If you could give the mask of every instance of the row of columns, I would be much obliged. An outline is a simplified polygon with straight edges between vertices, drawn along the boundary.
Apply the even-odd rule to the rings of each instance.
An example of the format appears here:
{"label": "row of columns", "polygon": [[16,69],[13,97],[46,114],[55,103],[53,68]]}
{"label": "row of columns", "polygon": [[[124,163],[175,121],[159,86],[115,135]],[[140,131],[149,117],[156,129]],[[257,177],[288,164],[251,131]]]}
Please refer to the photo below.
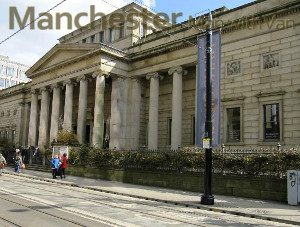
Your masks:
{"label": "row of columns", "polygon": [[[49,141],[48,128],[49,128],[50,104],[50,88],[53,90],[52,109],[50,125],[50,141],[57,137],[59,126],[59,118],[61,102],[62,86],[55,84],[49,88],[47,87],[40,89],[42,94],[41,103],[40,118],[38,119],[39,114],[38,99],[38,91],[34,89],[31,93],[32,97],[30,114],[29,131],[28,144],[35,146],[37,145],[42,148],[48,145]],[[93,77],[96,78],[96,83],[94,116],[93,141],[94,145],[102,148],[104,120],[104,101],[105,79],[105,74],[99,71],[93,74]],[[89,79],[87,76],[83,76],[76,79],[80,84],[77,129],[77,138],[80,143],[83,143],[85,138],[87,106],[88,94],[88,83]],[[64,117],[63,128],[66,130],[72,130],[73,101],[74,83],[71,79],[63,83],[65,87],[65,94]],[[40,121],[38,130],[38,120]]]}
{"label": "row of columns", "polygon": [[[126,142],[120,140],[134,139],[131,137],[125,137],[129,135],[139,136],[139,124],[135,124],[139,121],[138,117],[140,109],[140,104],[141,88],[138,82],[134,82],[132,87],[121,80],[113,80],[112,90],[111,111],[111,147],[125,148]],[[42,94],[39,130],[39,138],[37,138],[38,112],[38,91],[32,90],[32,97],[29,128],[29,133],[28,144],[41,147],[48,145],[49,139],[48,135],[50,91],[48,88],[42,88]],[[171,149],[176,150],[181,145],[182,127],[182,76],[187,73],[181,66],[169,69],[168,74],[173,76],[172,103],[172,119],[171,142]],[[148,149],[155,150],[158,148],[158,118],[159,96],[159,80],[164,79],[159,73],[155,72],[147,75],[146,77],[150,82],[149,118],[148,133]],[[94,124],[92,141],[95,147],[103,147],[104,107],[105,77],[108,75],[100,70],[92,75],[96,80],[94,119]],[[77,125],[77,137],[79,142],[83,143],[85,138],[88,91],[88,83],[90,79],[86,76],[82,76],[77,79],[80,85]],[[62,87],[58,85],[51,86],[53,92],[52,109],[50,127],[50,140],[56,138],[59,128],[59,119],[61,100]],[[64,82],[65,90],[64,120],[63,128],[67,130],[72,130],[73,95],[75,83],[70,80]],[[132,113],[138,113],[134,118],[126,119],[121,116],[127,116],[131,107],[126,106],[130,104],[136,109]],[[126,99],[127,95],[131,96],[131,103],[127,103]],[[131,121],[131,125],[125,125],[127,120]],[[134,143],[138,143],[136,138]],[[132,90],[131,93],[127,90]]]}
{"label": "row of columns", "polygon": [[[181,145],[182,127],[182,76],[187,73],[181,66],[169,69],[168,74],[173,76],[172,102],[172,116],[171,139],[171,149],[174,150],[178,149]],[[164,78],[156,72],[156,73],[147,74],[146,78],[150,81],[150,89],[149,112],[148,137],[148,149],[152,150],[156,150],[158,147],[158,118],[159,96],[159,81]]]}

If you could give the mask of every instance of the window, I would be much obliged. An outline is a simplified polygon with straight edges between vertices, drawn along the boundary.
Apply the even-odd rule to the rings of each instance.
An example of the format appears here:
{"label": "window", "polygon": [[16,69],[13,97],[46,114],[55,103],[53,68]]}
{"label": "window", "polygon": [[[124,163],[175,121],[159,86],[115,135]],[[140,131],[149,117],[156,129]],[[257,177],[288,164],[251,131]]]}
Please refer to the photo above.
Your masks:
{"label": "window", "polygon": [[6,88],[10,87],[10,80],[8,79],[6,79]]}
{"label": "window", "polygon": [[140,35],[141,37],[145,35],[145,25],[141,23],[140,24]]}
{"label": "window", "polygon": [[5,87],[5,79],[4,78],[0,78],[0,87]]}
{"label": "window", "polygon": [[264,131],[263,135],[264,137],[264,141],[279,141],[280,139],[280,135],[279,108],[279,104],[277,103],[275,104],[271,104],[263,105],[264,117]]}
{"label": "window", "polygon": [[90,38],[90,42],[93,43],[95,42],[95,35],[92,35]]}
{"label": "window", "polygon": [[86,43],[86,39],[84,39],[83,38],[82,43]]}
{"label": "window", "polygon": [[119,33],[119,37],[120,39],[124,37],[124,23],[123,23],[119,25],[119,31],[120,29]]}
{"label": "window", "polygon": [[241,140],[241,126],[240,115],[241,117],[240,108],[238,107],[236,108],[228,108],[227,111],[227,142],[240,142]]}
{"label": "window", "polygon": [[109,42],[115,41],[114,40],[114,30],[115,29],[111,28],[109,30]]}
{"label": "window", "polygon": [[15,145],[15,137],[16,131],[14,130],[12,130],[12,144]]}
{"label": "window", "polygon": [[16,85],[16,81],[15,80],[11,80],[11,86],[12,86]]}
{"label": "window", "polygon": [[192,136],[192,140],[191,138],[192,144],[193,145],[195,145],[195,141],[196,131],[196,127],[195,122],[196,124],[195,120],[195,116],[193,116],[192,119],[192,134],[191,132]]}
{"label": "window", "polygon": [[172,120],[170,117],[168,120],[168,138],[167,145],[171,145],[171,141],[172,131]]}
{"label": "window", "polygon": [[7,76],[13,76],[14,74],[14,68],[8,67],[7,70]]}
{"label": "window", "polygon": [[25,80],[26,79],[27,79],[26,75],[24,71],[21,71],[21,79]]}
{"label": "window", "polygon": [[99,34],[99,42],[102,43],[104,42],[104,31],[101,31]]}
{"label": "window", "polygon": [[0,65],[0,75],[2,75],[3,69],[3,65]]}
{"label": "window", "polygon": [[7,68],[4,64],[3,67],[2,75],[6,75],[5,76],[7,75],[6,69],[7,71]]}

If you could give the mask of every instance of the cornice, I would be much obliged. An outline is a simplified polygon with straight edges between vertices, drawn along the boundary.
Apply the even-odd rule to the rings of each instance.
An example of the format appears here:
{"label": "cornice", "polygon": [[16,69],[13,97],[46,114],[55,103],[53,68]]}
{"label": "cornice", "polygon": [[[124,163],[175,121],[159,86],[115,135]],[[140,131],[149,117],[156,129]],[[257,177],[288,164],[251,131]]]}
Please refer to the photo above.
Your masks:
{"label": "cornice", "polygon": [[[31,85],[34,86],[42,84],[47,84],[51,81],[55,81],[60,78],[63,78],[76,73],[82,72],[89,69],[101,66],[101,62],[94,64],[89,66],[68,72],[69,73],[62,74],[59,76],[55,78],[43,81],[33,84]],[[72,80],[73,83],[76,83],[75,79],[74,81]],[[65,80],[67,81],[70,79]]]}
{"label": "cornice", "polygon": [[[59,44],[58,46],[53,48],[49,53],[49,57],[47,58],[47,54],[42,58],[46,58],[40,63],[42,64],[57,51],[60,50],[68,49],[81,50],[79,49],[86,50],[91,50],[91,51],[85,54],[69,59],[66,60],[53,65],[48,68],[45,69],[37,72],[29,73],[30,78],[36,77],[36,76],[50,72],[67,66],[88,58],[92,56],[96,56],[101,52],[105,54],[123,62],[129,62],[129,60],[126,56],[126,52],[117,49],[108,45],[104,44],[86,44],[86,48],[82,45],[74,44]],[[34,67],[38,67],[39,65],[35,66],[33,66],[31,70],[34,71]]]}
{"label": "cornice", "polygon": [[224,102],[237,101],[243,100],[247,97],[243,96],[239,96],[237,97],[223,98],[222,97],[221,102]]}
{"label": "cornice", "polygon": [[258,98],[260,98],[272,96],[282,96],[287,93],[285,92],[287,91],[277,91],[273,92],[261,92],[255,96]]}
{"label": "cornice", "polygon": [[3,98],[11,96],[18,94],[25,94],[30,92],[30,86],[27,86],[27,84],[22,84],[9,88],[5,89],[0,91],[0,97]]}
{"label": "cornice", "polygon": [[[192,44],[196,46],[197,42],[198,36],[205,35],[204,31],[192,35],[181,39],[147,49],[130,55],[131,59],[134,61],[142,60],[147,58],[156,56],[191,46]],[[289,4],[285,4],[275,8],[262,12],[253,15],[254,20],[256,18],[255,23],[266,23],[273,19],[274,14],[276,18],[280,18],[291,14],[295,14],[300,12],[300,1],[296,1]],[[146,43],[149,43],[162,38],[167,37],[171,35],[188,30],[189,28],[183,26],[183,23],[182,23],[180,28],[176,30],[169,29],[170,31],[163,30],[152,39],[147,40],[141,43],[138,43],[131,48],[139,47]],[[226,34],[234,31],[246,29],[245,25],[243,26],[234,26],[231,24],[226,24],[221,28],[217,28],[214,30],[221,30],[222,34]],[[224,12],[218,13],[215,18],[217,19],[220,16],[234,11],[230,10]],[[234,20],[236,21],[241,20],[245,18],[238,18]],[[256,20],[259,18],[260,20]]]}

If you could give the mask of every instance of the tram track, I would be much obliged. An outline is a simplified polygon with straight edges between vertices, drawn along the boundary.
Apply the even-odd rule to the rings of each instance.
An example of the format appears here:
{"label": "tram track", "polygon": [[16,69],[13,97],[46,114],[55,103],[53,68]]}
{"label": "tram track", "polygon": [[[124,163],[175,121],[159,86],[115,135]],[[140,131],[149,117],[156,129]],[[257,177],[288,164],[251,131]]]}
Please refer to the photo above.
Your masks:
{"label": "tram track", "polygon": [[[120,195],[114,195],[118,196],[117,200],[126,203],[132,203],[141,205],[149,207],[154,208],[154,210],[149,212],[149,210],[146,212],[132,208],[125,207],[124,205],[118,203],[118,205],[112,203],[113,201],[106,202],[93,199],[89,199],[77,196],[71,195],[69,193],[68,197],[71,197],[75,199],[78,199],[99,205],[105,206],[122,209],[133,212],[148,216],[166,219],[172,221],[178,221],[184,224],[199,226],[208,226],[206,225],[202,225],[198,223],[194,223],[189,221],[183,221],[184,219],[173,218],[167,217],[168,213],[172,213],[176,212],[182,215],[192,215],[194,216],[199,215],[199,212],[191,211],[187,211],[183,209],[179,209],[171,208],[170,206],[166,207],[161,204],[157,204],[157,202],[147,200],[147,202],[141,201],[145,199],[132,198],[127,196],[122,196],[127,198],[125,199],[120,199]],[[73,192],[80,193],[84,193],[88,195],[97,196],[99,199],[99,196],[105,200],[109,200],[113,199],[114,194],[110,194],[110,196],[105,196],[106,192],[100,192],[96,190],[70,186],[57,184],[55,187],[61,189],[54,191],[46,188],[42,189],[39,187],[35,187],[31,185],[24,185],[24,182],[20,183],[15,181],[14,183],[31,188],[33,187],[38,190],[42,190],[51,193],[59,194],[63,196],[66,194],[58,192],[59,191],[68,188],[68,190]],[[228,222],[228,219],[222,218],[220,216],[216,217],[215,216],[201,213],[201,216],[207,218],[213,218],[220,221],[224,221]],[[160,214],[154,213],[157,208],[164,210],[164,214]],[[255,224],[245,223],[241,224],[249,226],[255,226]],[[231,223],[240,224],[241,222],[230,220],[230,221]],[[35,180],[39,182],[39,180]]]}
{"label": "tram track", "polygon": [[23,226],[19,225],[18,224],[11,221],[1,216],[0,217],[0,222],[2,226],[9,227],[15,226],[16,227],[21,227]]}
{"label": "tram track", "polygon": [[[87,227],[87,225],[63,217],[59,215],[54,215],[48,212],[43,211],[33,206],[25,205],[14,200],[8,199],[1,197],[0,196],[0,200],[5,201],[10,203],[39,213],[59,220],[73,225],[76,226]],[[99,224],[105,224],[106,226],[125,227],[124,225],[118,225],[120,224],[109,222],[111,221],[97,219],[93,217],[87,217],[86,215],[82,216],[82,214],[78,213],[75,214],[78,215],[82,217],[83,218],[88,218],[93,220],[99,222]],[[31,199],[30,198],[31,202],[39,203],[38,204],[57,209],[59,209],[62,211],[67,212],[67,211],[62,209],[62,207],[50,205],[46,203],[43,203],[37,200]],[[0,220],[1,219],[15,226],[19,226],[22,227],[22,225],[20,225],[7,219],[0,216]],[[4,192],[4,190],[0,188],[0,192],[1,191],[7,195],[16,196],[13,194],[8,192]],[[29,200],[28,198],[21,197],[24,199]],[[71,213],[74,214],[74,212]]]}

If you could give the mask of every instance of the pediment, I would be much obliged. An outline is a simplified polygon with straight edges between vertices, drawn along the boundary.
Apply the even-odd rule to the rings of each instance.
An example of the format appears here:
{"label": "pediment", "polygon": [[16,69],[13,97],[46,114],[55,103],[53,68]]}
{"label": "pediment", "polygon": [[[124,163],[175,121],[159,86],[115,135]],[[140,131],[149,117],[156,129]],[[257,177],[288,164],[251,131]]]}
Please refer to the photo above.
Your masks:
{"label": "pediment", "polygon": [[82,55],[86,54],[89,51],[83,50],[59,50],[54,54],[42,65],[38,68],[42,70],[50,67],[59,63],[63,62],[67,60],[73,59]]}
{"label": "pediment", "polygon": [[96,44],[90,44],[92,45],[87,44],[83,45],[79,44],[57,44],[32,66],[26,73],[28,77],[31,77],[31,75],[66,63],[74,61],[77,59],[85,56],[99,48],[100,47]]}

